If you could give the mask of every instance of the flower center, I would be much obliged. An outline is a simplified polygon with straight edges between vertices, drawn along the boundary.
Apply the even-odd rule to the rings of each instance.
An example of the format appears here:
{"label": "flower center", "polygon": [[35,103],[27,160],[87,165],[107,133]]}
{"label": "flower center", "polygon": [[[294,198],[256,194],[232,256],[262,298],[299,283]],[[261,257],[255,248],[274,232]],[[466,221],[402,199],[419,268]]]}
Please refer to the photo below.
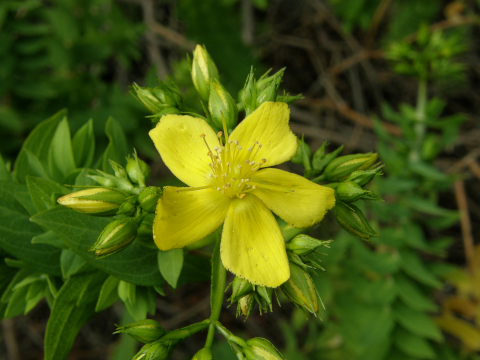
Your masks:
{"label": "flower center", "polygon": [[223,144],[222,138],[223,132],[217,134],[221,146],[215,146],[212,150],[209,146],[205,138],[205,134],[200,135],[203,139],[208,150],[206,154],[209,158],[209,165],[212,171],[208,174],[212,181],[212,187],[223,194],[232,198],[236,197],[241,198],[245,197],[245,194],[254,190],[259,186],[265,186],[250,181],[251,176],[266,163],[266,159],[261,157],[262,145],[257,140],[247,146],[243,146],[236,140],[230,140],[227,133],[225,137],[225,144]]}

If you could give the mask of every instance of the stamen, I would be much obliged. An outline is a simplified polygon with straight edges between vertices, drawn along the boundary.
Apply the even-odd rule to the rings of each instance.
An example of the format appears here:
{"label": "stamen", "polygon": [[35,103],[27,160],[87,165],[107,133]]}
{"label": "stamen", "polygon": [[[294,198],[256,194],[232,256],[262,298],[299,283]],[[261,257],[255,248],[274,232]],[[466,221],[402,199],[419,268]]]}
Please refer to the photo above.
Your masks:
{"label": "stamen", "polygon": [[200,136],[201,138],[205,138],[206,136],[206,135],[202,133]]}
{"label": "stamen", "polygon": [[220,130],[217,134],[218,137],[221,137],[223,134],[222,130],[221,132]]}

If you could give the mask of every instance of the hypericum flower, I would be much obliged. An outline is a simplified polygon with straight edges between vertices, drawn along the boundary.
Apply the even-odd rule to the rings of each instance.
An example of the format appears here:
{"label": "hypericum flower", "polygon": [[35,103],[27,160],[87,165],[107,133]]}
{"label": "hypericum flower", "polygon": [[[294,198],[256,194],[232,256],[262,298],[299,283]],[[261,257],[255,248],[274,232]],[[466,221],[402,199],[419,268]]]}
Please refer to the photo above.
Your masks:
{"label": "hypericum flower", "polygon": [[164,162],[177,178],[190,187],[165,187],[163,196],[158,203],[153,229],[155,243],[162,250],[185,247],[205,237],[224,224],[221,243],[221,258],[224,267],[238,276],[258,285],[277,287],[288,279],[290,275],[284,240],[271,210],[293,227],[305,228],[321,221],[327,211],[333,207],[335,202],[333,189],[318,185],[300,176],[277,169],[267,168],[287,161],[295,155],[298,141],[289,128],[289,110],[287,104],[266,102],[239,124],[230,135],[225,134],[225,144],[222,140],[222,132],[216,134],[204,120],[188,116],[170,115],[164,116],[154,129],[149,133]]}

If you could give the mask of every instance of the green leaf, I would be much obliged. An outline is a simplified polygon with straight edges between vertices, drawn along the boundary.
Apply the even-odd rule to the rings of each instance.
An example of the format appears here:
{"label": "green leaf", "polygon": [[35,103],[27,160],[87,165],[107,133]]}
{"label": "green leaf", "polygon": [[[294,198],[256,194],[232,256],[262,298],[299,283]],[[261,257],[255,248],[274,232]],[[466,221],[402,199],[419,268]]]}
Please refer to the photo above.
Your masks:
{"label": "green leaf", "polygon": [[459,212],[442,208],[431,202],[422,198],[418,197],[410,196],[406,200],[409,205],[414,209],[429,215],[445,217],[456,216],[457,219],[459,219]]}
{"label": "green leaf", "polygon": [[113,304],[118,298],[118,290],[117,290],[120,280],[110,275],[105,281],[101,288],[99,296],[96,304],[95,311],[99,312],[107,308]]}
{"label": "green leaf", "polygon": [[146,251],[145,247],[135,242],[123,251],[111,256],[96,260],[94,255],[89,250],[110,220],[106,219],[93,217],[73,211],[64,207],[57,207],[35,215],[30,221],[46,227],[56,233],[72,251],[79,255],[90,264],[99,269],[121,280],[127,281],[139,285],[150,286],[159,284],[164,280],[158,271],[157,258],[155,251]]}
{"label": "green leaf", "polygon": [[39,213],[40,212],[52,208],[56,206],[56,198],[63,195],[69,193],[67,188],[53,181],[46,179],[38,178],[40,177],[27,176],[26,178],[27,186],[34,204]]}
{"label": "green leaf", "polygon": [[47,294],[49,290],[47,282],[39,280],[32,283],[28,288],[25,300],[26,300],[25,313],[26,314],[36,306],[40,300],[42,300]]}
{"label": "green leaf", "polygon": [[75,338],[82,325],[91,317],[95,314],[94,307],[96,306],[94,301],[78,306],[77,303],[78,299],[96,278],[103,278],[105,275],[97,272],[84,272],[70,277],[64,284],[58,293],[55,299],[47,325],[45,337],[45,351],[44,360],[51,360],[64,359],[68,354]]}
{"label": "green leaf", "polygon": [[24,286],[17,289],[13,290],[7,306],[5,311],[4,318],[6,319],[15,317],[24,313],[27,304],[26,297],[28,290],[28,286]]}
{"label": "green leaf", "polygon": [[49,177],[43,165],[40,161],[36,155],[27,149],[23,149],[19,154],[16,161],[16,167],[15,169],[17,181],[21,183],[26,183],[26,176],[30,175],[48,179]]}
{"label": "green leaf", "polygon": [[415,310],[422,311],[437,311],[438,307],[427,297],[420,291],[414,281],[406,277],[400,273],[396,273],[395,278],[396,287],[400,298],[406,305]]}
{"label": "green leaf", "polygon": [[406,354],[415,358],[422,359],[435,359],[436,356],[431,346],[428,341],[423,338],[413,334],[399,327],[398,326],[393,335],[394,342],[397,348]]}
{"label": "green leaf", "polygon": [[417,310],[412,309],[408,307],[402,303],[396,303],[393,309],[399,323],[407,330],[418,336],[428,338],[433,340],[440,341],[443,339],[442,333],[429,316],[424,313]]}
{"label": "green leaf", "polygon": [[123,130],[119,123],[112,118],[109,118],[106,124],[105,130],[106,134],[109,139],[109,144],[106,149],[103,156],[103,171],[108,173],[113,174],[113,170],[109,164],[109,159],[114,161],[122,166],[126,166],[126,157],[129,153],[127,140]]}
{"label": "green leaf", "polygon": [[63,118],[59,123],[51,143],[49,151],[48,167],[53,178],[63,182],[66,176],[76,168],[73,153],[69,127],[67,119]]}
{"label": "green leaf", "polygon": [[413,278],[425,284],[435,288],[441,288],[442,284],[425,266],[420,260],[419,255],[412,251],[407,250],[399,251],[401,259],[401,266],[406,273]]}
{"label": "green leaf", "polygon": [[16,200],[18,201],[29,214],[29,215],[33,215],[37,213],[38,212],[27,189],[23,187],[18,187],[15,191],[14,195]]}
{"label": "green leaf", "polygon": [[33,237],[31,241],[32,244],[45,244],[53,246],[60,249],[67,249],[67,247],[63,241],[53,232],[49,230],[42,234]]}
{"label": "green leaf", "polygon": [[147,289],[143,287],[136,287],[136,298],[135,305],[133,305],[129,302],[124,302],[126,308],[129,313],[134,319],[136,321],[142,320],[146,318],[149,306],[148,299],[146,291]]}
{"label": "green leaf", "polygon": [[157,255],[158,263],[159,268],[160,272],[170,286],[176,289],[177,282],[181,272],[183,265],[184,256],[182,249],[173,249],[166,251],[158,251]]}
{"label": "green leaf", "polygon": [[[35,154],[41,164],[46,164],[48,159],[49,150],[51,142],[58,124],[66,115],[66,110],[61,110],[53,116],[37,125],[24,142],[20,154],[23,150],[27,150],[34,154]],[[17,180],[23,183],[26,174],[18,171],[19,156],[16,161],[14,166]]]}
{"label": "green leaf", "polygon": [[38,271],[53,275],[61,275],[59,259],[60,254],[60,250],[49,245],[31,243],[32,238],[43,233],[45,231],[37,225],[30,221],[28,212],[23,207],[17,200],[14,195],[16,191],[21,190],[25,191],[27,186],[18,184],[0,182],[0,247],[9,254],[18,259],[23,261],[33,267]]}
{"label": "green leaf", "polygon": [[437,182],[448,181],[449,177],[431,165],[421,162],[414,162],[409,164],[409,169],[416,174],[421,176],[428,180]]}
{"label": "green leaf", "polygon": [[136,285],[125,281],[121,281],[118,285],[118,294],[120,298],[125,304],[129,304],[133,306],[136,304]]}
{"label": "green leaf", "polygon": [[76,166],[80,168],[86,168],[90,166],[93,160],[94,153],[95,149],[95,140],[93,128],[93,120],[91,119],[77,131],[72,140],[72,147]]}
{"label": "green leaf", "polygon": [[5,163],[0,153],[0,181],[13,181],[12,175],[9,169],[9,163]]}
{"label": "green leaf", "polygon": [[64,249],[61,254],[61,258],[60,258],[62,274],[64,278],[67,278],[74,274],[85,264],[85,260],[76,254],[72,251],[68,249]]}

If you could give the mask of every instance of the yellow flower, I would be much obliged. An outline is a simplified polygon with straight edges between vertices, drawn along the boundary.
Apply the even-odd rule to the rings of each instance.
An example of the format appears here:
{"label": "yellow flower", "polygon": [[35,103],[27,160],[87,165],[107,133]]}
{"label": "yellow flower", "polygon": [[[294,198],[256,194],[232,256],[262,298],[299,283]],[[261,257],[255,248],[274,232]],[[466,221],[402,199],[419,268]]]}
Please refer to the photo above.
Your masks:
{"label": "yellow flower", "polygon": [[149,133],[164,162],[177,178],[190,187],[165,187],[163,196],[157,206],[153,230],[155,243],[162,250],[185,247],[205,237],[224,224],[221,243],[221,260],[226,269],[254,284],[271,287],[277,287],[287,280],[290,275],[284,240],[271,210],[294,227],[305,228],[321,221],[327,211],[333,207],[335,202],[333,189],[318,185],[300,176],[277,169],[267,168],[287,161],[295,155],[298,141],[289,128],[289,110],[287,104],[266,102],[239,124],[230,135],[225,134],[225,143],[204,120],[188,116],[170,115],[164,116],[154,129]]}

